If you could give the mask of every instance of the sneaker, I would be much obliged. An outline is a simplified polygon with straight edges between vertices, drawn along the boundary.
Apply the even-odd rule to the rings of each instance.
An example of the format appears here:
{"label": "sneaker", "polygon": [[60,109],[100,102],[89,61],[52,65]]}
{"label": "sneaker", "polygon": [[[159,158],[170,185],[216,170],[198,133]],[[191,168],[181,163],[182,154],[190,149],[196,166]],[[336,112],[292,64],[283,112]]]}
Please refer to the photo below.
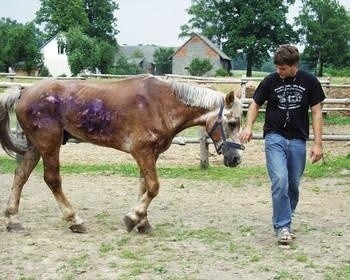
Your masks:
{"label": "sneaker", "polygon": [[277,231],[277,235],[278,243],[282,245],[288,245],[292,242],[295,237],[295,235],[291,233],[290,232],[289,228],[285,227],[282,228]]}

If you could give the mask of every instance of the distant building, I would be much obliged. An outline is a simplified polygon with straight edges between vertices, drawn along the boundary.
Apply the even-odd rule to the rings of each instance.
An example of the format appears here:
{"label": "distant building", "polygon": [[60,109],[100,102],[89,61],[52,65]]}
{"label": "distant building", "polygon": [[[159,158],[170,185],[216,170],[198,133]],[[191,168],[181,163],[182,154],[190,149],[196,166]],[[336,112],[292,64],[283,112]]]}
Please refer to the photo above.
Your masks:
{"label": "distant building", "polygon": [[43,60],[44,66],[46,66],[52,76],[71,76],[72,74],[69,67],[68,58],[66,54],[65,43],[65,38],[61,34],[57,34],[41,47],[41,52],[43,56]]}
{"label": "distant building", "polygon": [[127,62],[135,64],[137,65],[146,73],[152,74],[156,74],[156,64],[155,66],[153,55],[155,51],[159,48],[159,46],[151,45],[141,45],[133,46],[123,45],[125,46],[121,46],[121,49],[124,54],[127,58]]}
{"label": "distant building", "polygon": [[188,68],[193,59],[197,58],[200,59],[208,59],[213,66],[211,70],[206,73],[206,76],[215,76],[216,71],[219,69],[223,69],[228,72],[232,70],[231,59],[212,42],[206,37],[196,33],[193,33],[189,40],[186,41],[183,45],[179,47],[171,57],[172,61],[172,73],[175,74],[185,75],[189,75]]}
{"label": "distant building", "polygon": [[27,71],[25,67],[25,63],[23,62],[19,62],[14,65],[14,68],[10,67],[9,66],[9,70],[8,68],[9,73],[14,73],[19,76],[37,76],[38,74],[38,70],[39,66],[36,68],[29,71]]}

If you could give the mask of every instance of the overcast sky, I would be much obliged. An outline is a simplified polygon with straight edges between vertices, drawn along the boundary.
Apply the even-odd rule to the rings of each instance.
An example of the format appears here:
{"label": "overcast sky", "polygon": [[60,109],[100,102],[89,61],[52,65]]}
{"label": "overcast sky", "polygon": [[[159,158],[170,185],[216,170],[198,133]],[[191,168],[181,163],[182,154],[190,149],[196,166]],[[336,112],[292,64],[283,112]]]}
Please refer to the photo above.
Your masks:
{"label": "overcast sky", "polygon": [[[188,22],[189,18],[186,11],[191,6],[191,0],[119,0],[119,9],[116,13],[117,23],[117,28],[120,32],[117,36],[117,40],[119,44],[135,45],[142,44],[153,44],[161,46],[180,46],[185,40],[177,38],[180,31],[180,26]],[[25,23],[34,19],[35,13],[40,7],[40,0],[0,0],[0,17],[8,17],[21,23]],[[350,9],[350,0],[339,0],[339,3]],[[290,8],[291,13],[296,16],[299,10],[298,5]]]}

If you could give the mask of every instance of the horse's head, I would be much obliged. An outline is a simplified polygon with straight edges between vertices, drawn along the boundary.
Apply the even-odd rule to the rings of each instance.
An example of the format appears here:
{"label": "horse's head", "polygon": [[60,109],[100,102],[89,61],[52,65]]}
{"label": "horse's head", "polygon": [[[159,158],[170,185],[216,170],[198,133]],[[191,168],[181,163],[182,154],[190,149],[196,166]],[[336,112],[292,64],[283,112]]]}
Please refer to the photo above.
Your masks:
{"label": "horse's head", "polygon": [[230,167],[234,167],[238,165],[241,161],[242,151],[244,150],[244,146],[239,142],[238,135],[240,131],[242,111],[242,104],[238,97],[235,96],[234,92],[231,92],[226,95],[225,99],[225,103],[220,108],[218,113],[216,112],[209,117],[206,124],[206,129],[208,134],[212,140],[216,150],[218,154],[223,154],[224,158],[224,165]]}

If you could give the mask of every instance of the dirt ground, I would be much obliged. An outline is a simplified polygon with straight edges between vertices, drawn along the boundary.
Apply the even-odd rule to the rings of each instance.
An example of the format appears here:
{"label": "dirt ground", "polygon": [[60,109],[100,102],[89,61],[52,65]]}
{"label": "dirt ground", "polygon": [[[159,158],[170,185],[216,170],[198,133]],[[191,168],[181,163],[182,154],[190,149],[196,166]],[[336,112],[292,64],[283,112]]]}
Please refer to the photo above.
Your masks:
{"label": "dirt ground", "polygon": [[[52,195],[39,174],[33,174],[24,189],[20,207],[20,218],[26,229],[20,233],[7,233],[6,228],[6,218],[0,217],[0,279],[174,279],[350,279],[338,277],[345,271],[349,277],[350,255],[350,206],[349,170],[345,170],[345,177],[310,180],[305,178],[302,183],[301,201],[293,223],[297,238],[292,246],[278,246],[271,230],[271,205],[268,179],[257,182],[250,180],[239,186],[230,182],[177,179],[160,179],[160,193],[149,207],[149,219],[154,228],[153,233],[145,235],[134,232],[127,233],[122,222],[123,217],[135,204],[138,191],[138,179],[118,176],[67,175],[63,177],[64,190],[81,217],[85,220],[88,227],[88,234],[72,234],[63,220]],[[113,163],[133,161],[129,155],[84,143],[76,144],[70,143],[62,148],[61,159],[63,163],[83,162],[88,163]],[[172,145],[160,158],[159,165],[199,164],[199,145],[189,144],[185,146]],[[243,162],[240,167],[264,164],[263,141],[256,140],[247,145]],[[0,174],[0,205],[4,209],[13,174]],[[344,142],[325,142],[326,153],[337,154],[349,154],[350,146]],[[210,165],[221,164],[221,157],[215,156],[212,150]]]}

